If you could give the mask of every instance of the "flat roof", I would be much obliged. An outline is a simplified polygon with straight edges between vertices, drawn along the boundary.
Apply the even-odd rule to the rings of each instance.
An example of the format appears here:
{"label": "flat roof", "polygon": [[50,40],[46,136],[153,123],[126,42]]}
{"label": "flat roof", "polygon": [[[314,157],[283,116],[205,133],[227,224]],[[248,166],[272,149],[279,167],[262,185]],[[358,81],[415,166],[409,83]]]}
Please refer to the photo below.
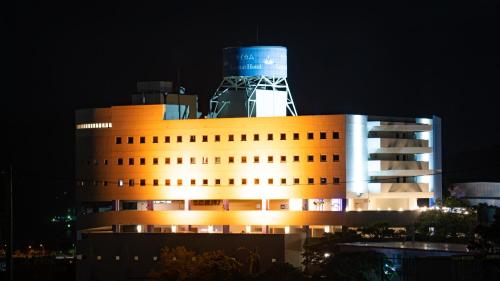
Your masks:
{"label": "flat roof", "polygon": [[389,242],[362,242],[342,243],[338,244],[341,245],[360,247],[384,248],[393,249],[402,249],[413,250],[430,251],[451,252],[464,253],[468,253],[469,251],[466,244],[445,243],[431,242],[410,242],[412,241],[402,242],[391,241]]}

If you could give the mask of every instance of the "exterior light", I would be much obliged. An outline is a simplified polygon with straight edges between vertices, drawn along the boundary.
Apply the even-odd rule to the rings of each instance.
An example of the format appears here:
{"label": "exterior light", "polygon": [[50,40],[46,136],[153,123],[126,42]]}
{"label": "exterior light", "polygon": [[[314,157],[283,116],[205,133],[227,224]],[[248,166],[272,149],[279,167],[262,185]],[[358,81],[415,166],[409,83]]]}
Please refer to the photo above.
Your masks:
{"label": "exterior light", "polygon": [[393,209],[390,207],[388,207],[387,210],[390,211]]}
{"label": "exterior light", "polygon": [[207,228],[208,233],[213,233],[214,231],[213,225],[208,225],[208,230]]}
{"label": "exterior light", "polygon": [[290,232],[290,227],[289,226],[285,226],[284,230],[285,232],[285,234],[289,234]]}
{"label": "exterior light", "polygon": [[67,224],[67,228],[70,228],[72,226],[69,224]]}
{"label": "exterior light", "polygon": [[403,212],[403,207],[402,209],[401,207],[397,210],[401,212],[402,210]]}
{"label": "exterior light", "polygon": [[358,208],[357,211],[360,212],[363,210],[360,208]]}
{"label": "exterior light", "polygon": [[252,226],[248,225],[246,226],[245,227],[245,232],[247,233],[251,233],[251,227]]}
{"label": "exterior light", "polygon": [[326,233],[330,233],[330,226],[325,226],[324,229],[325,234]]}
{"label": "exterior light", "polygon": [[176,225],[172,225],[171,228],[172,233],[176,233],[177,231],[177,226]]}
{"label": "exterior light", "polygon": [[325,259],[326,258],[330,257],[331,254],[327,252],[325,253],[324,254]]}
{"label": "exterior light", "polygon": [[142,226],[141,225],[137,225],[136,229],[138,233],[141,233],[142,231]]}

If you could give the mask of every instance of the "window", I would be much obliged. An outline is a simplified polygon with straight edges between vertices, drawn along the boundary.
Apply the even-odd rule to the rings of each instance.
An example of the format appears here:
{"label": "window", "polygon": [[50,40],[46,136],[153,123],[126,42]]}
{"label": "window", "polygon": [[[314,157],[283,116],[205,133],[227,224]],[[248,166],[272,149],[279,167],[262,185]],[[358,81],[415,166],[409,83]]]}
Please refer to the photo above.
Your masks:
{"label": "window", "polygon": [[234,179],[230,178],[232,179],[229,179],[229,185],[234,185]]}
{"label": "window", "polygon": [[220,142],[220,135],[215,135],[214,140],[215,138],[215,142]]}
{"label": "window", "polygon": [[334,154],[333,157],[333,162],[339,162],[340,158],[341,157],[337,154]]}
{"label": "window", "polygon": [[268,163],[273,163],[273,156],[268,156]]}
{"label": "window", "polygon": [[285,185],[286,183],[286,178],[281,178],[281,181],[280,181],[282,185]]}
{"label": "window", "polygon": [[294,155],[293,157],[293,161],[295,162],[299,162],[299,158],[300,159],[298,155]]}
{"label": "window", "polygon": [[203,181],[203,185],[208,185],[208,179],[203,179],[202,183]]}
{"label": "window", "polygon": [[170,186],[171,184],[170,179],[165,179],[165,186]]}
{"label": "window", "polygon": [[312,132],[308,132],[307,135],[307,139],[311,140],[314,139],[314,134]]}
{"label": "window", "polygon": [[134,138],[132,137],[128,137],[128,144],[133,144],[134,142]]}
{"label": "window", "polygon": [[190,182],[191,185],[195,185],[196,184],[196,180],[195,179],[191,179]]}
{"label": "window", "polygon": [[123,187],[124,185],[124,180],[123,179],[119,179],[118,181],[118,185],[119,187]]}
{"label": "window", "polygon": [[273,134],[268,134],[267,140],[273,140]]}
{"label": "window", "polygon": [[165,144],[166,143],[170,143],[170,136],[165,136],[164,139]]}
{"label": "window", "polygon": [[177,181],[177,185],[180,186],[182,186],[182,179],[178,179]]}
{"label": "window", "polygon": [[158,136],[153,136],[152,142],[154,143],[158,143]]}
{"label": "window", "polygon": [[134,165],[134,158],[129,158],[128,161],[129,166],[130,165]]}
{"label": "window", "polygon": [[177,159],[177,164],[182,164],[182,159],[183,158],[179,157]]}
{"label": "window", "polygon": [[170,157],[166,157],[165,160],[165,164],[168,164],[166,165],[170,164]]}
{"label": "window", "polygon": [[116,137],[115,142],[117,144],[121,144],[122,142],[122,138],[120,137]]}
{"label": "window", "polygon": [[259,163],[260,161],[259,156],[254,156],[254,163]]}
{"label": "window", "polygon": [[273,184],[273,178],[269,178],[268,180],[268,184]]}
{"label": "window", "polygon": [[140,165],[145,165],[146,161],[145,158],[140,158]]}
{"label": "window", "polygon": [[221,158],[219,157],[215,157],[215,164],[220,164],[221,162]]}
{"label": "window", "polygon": [[285,163],[286,161],[286,156],[280,156],[280,161],[281,163]]}
{"label": "window", "polygon": [[314,156],[313,155],[309,155],[307,156],[308,162],[313,162],[314,160]]}
{"label": "window", "polygon": [[106,158],[104,161],[104,165],[108,165],[108,160]]}
{"label": "window", "polygon": [[220,179],[215,179],[215,185],[220,185],[221,181]]}
{"label": "window", "polygon": [[259,178],[255,178],[254,180],[254,184],[257,185],[261,182],[260,181]]}
{"label": "window", "polygon": [[208,142],[208,136],[207,135],[203,135],[202,138],[202,142]]}
{"label": "window", "polygon": [[280,140],[286,140],[286,133],[281,133],[280,136]]}
{"label": "window", "polygon": [[182,136],[177,136],[177,142],[180,143],[182,142]]}
{"label": "window", "polygon": [[228,141],[232,141],[230,142],[234,141],[234,134],[233,136],[232,134],[228,136]]}
{"label": "window", "polygon": [[259,141],[259,134],[254,134],[253,139],[255,141]]}
{"label": "window", "polygon": [[234,158],[235,157],[231,156],[228,158],[228,162],[230,163],[234,163]]}
{"label": "window", "polygon": [[326,132],[320,132],[320,139],[326,139]]}
{"label": "window", "polygon": [[153,158],[153,165],[158,165],[158,158]]}
{"label": "window", "polygon": [[320,162],[326,162],[327,160],[327,159],[326,155],[320,155]]}
{"label": "window", "polygon": [[140,186],[145,186],[146,184],[146,180],[144,179],[140,179]]}
{"label": "window", "polygon": [[154,179],[153,181],[153,185],[156,186],[158,186],[159,182],[158,183],[158,179]]}
{"label": "window", "polygon": [[208,157],[202,157],[202,164],[208,164]]}
{"label": "window", "polygon": [[334,139],[339,139],[339,132],[333,132],[332,137]]}
{"label": "window", "polygon": [[247,157],[246,156],[242,156],[241,159],[241,163],[247,163]]}
{"label": "window", "polygon": [[241,137],[241,141],[246,141],[247,140],[246,135],[247,134],[242,134]]}
{"label": "window", "polygon": [[299,178],[294,178],[294,184],[298,185],[300,182]]}
{"label": "window", "polygon": [[129,186],[131,187],[135,185],[134,179],[129,179]]}
{"label": "window", "polygon": [[196,142],[196,136],[195,135],[191,135],[190,138],[190,142]]}
{"label": "window", "polygon": [[293,136],[293,140],[299,140],[299,133],[294,133]]}
{"label": "window", "polygon": [[320,177],[320,184],[322,185],[326,185],[327,183],[327,179],[322,177],[321,179]]}
{"label": "window", "polygon": [[248,179],[244,178],[242,180],[242,185],[246,185],[247,184],[247,180]]}
{"label": "window", "polygon": [[140,139],[140,143],[142,144],[146,142],[145,140],[147,139],[143,136],[141,136]]}
{"label": "window", "polygon": [[196,158],[194,157],[190,157],[190,164],[196,164]]}
{"label": "window", "polygon": [[314,178],[308,178],[308,184],[314,184]]}
{"label": "window", "polygon": [[333,183],[335,184],[339,184],[340,182],[340,178],[336,177],[333,178]]}
{"label": "window", "polygon": [[123,165],[123,159],[122,158],[118,158],[117,160],[117,164],[119,165]]}

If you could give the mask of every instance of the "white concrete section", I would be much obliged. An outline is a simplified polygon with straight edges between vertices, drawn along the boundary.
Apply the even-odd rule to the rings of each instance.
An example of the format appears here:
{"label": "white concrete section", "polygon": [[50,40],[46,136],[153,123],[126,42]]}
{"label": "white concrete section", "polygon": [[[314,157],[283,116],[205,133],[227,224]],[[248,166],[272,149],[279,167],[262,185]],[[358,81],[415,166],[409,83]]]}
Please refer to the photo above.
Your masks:
{"label": "white concrete section", "polygon": [[381,191],[381,187],[382,183],[369,183],[368,186],[368,192],[371,193],[380,193]]}
{"label": "white concrete section", "polygon": [[301,211],[302,209],[302,203],[303,203],[302,199],[289,199],[289,207],[290,211]]}
{"label": "white concrete section", "polygon": [[368,138],[367,141],[368,148],[369,154],[371,151],[375,151],[381,148],[381,138]]}
{"label": "white concrete section", "polygon": [[364,193],[368,191],[368,165],[367,161],[368,157],[368,141],[367,116],[361,115],[346,115],[346,188],[348,192],[360,193]]}
{"label": "white concrete section", "polygon": [[286,116],[287,104],[287,91],[282,91],[264,90],[256,89],[256,117]]}
{"label": "white concrete section", "polygon": [[368,171],[369,173],[373,172],[377,172],[381,170],[381,160],[372,160],[368,161]]}

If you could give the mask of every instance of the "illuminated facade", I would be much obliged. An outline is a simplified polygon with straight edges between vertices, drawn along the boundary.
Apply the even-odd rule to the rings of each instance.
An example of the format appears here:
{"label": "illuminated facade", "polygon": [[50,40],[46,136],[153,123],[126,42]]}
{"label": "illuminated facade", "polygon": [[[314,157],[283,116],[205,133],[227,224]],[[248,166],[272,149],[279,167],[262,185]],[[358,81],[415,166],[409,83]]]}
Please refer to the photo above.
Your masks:
{"label": "illuminated facade", "polygon": [[[416,209],[440,196],[440,123],[437,117],[430,119],[391,118],[354,115],[285,116],[271,117],[198,119],[192,113],[189,120],[168,120],[168,104],[145,104],[81,110],[76,111],[76,173],[79,210],[78,227],[80,233],[90,232],[233,233],[261,233],[276,234],[306,232],[314,235],[334,231],[343,225],[364,224],[373,222],[373,216],[393,216]],[[187,103],[190,96],[181,96]]]}

